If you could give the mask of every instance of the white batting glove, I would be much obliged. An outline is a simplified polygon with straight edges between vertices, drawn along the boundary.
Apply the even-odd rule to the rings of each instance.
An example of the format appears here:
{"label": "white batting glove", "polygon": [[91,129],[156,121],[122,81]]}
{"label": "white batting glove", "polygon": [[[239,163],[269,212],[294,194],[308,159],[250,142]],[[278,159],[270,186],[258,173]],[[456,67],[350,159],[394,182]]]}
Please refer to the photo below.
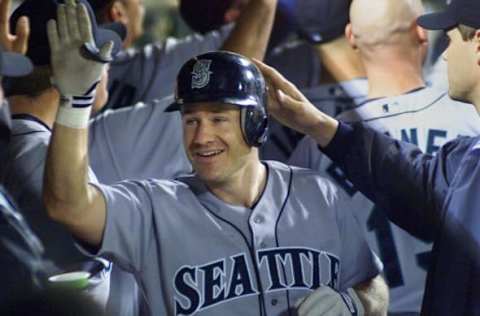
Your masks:
{"label": "white batting glove", "polygon": [[346,293],[340,293],[327,286],[322,286],[306,297],[296,303],[298,316],[318,316],[322,315],[329,316],[364,316],[365,314],[364,308],[360,300],[354,290],[350,288]]}
{"label": "white batting glove", "polygon": [[[61,106],[57,115],[57,123],[74,128],[85,128],[88,124],[92,104],[94,100],[96,87],[106,66],[104,62],[90,59],[82,52],[84,44],[95,48],[95,43],[93,38],[90,18],[86,7],[82,4],[78,4],[73,0],[67,0],[65,4],[59,4],[57,14],[57,21],[53,20],[48,21],[47,30],[51,53],[51,65],[53,73],[52,82],[59,91],[62,97]],[[113,41],[104,45],[99,51],[100,59],[109,60],[113,46]]]}

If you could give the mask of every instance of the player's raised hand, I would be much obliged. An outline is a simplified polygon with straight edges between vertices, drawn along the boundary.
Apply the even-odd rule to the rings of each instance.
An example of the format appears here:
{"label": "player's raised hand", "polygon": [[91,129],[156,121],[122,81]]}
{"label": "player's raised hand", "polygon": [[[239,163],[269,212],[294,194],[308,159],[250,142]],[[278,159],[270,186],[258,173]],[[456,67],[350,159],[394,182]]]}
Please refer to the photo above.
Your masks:
{"label": "player's raised hand", "polygon": [[89,92],[94,85],[99,82],[101,76],[106,66],[105,62],[111,59],[110,57],[113,46],[113,42],[109,42],[99,49],[97,60],[90,57],[91,55],[86,54],[85,46],[91,49],[97,50],[92,33],[92,24],[86,7],[82,4],[78,4],[73,0],[67,0],[65,4],[59,4],[57,14],[57,20],[49,20],[47,27],[48,36],[51,52],[51,62],[53,73],[53,78],[54,83],[62,95],[67,96],[81,96]]}
{"label": "player's raised hand", "polygon": [[0,45],[4,51],[19,53],[24,55],[28,48],[28,41],[30,30],[29,21],[27,17],[22,17],[18,20],[15,31],[15,35],[10,34],[9,17],[11,6],[11,0],[0,0]]}

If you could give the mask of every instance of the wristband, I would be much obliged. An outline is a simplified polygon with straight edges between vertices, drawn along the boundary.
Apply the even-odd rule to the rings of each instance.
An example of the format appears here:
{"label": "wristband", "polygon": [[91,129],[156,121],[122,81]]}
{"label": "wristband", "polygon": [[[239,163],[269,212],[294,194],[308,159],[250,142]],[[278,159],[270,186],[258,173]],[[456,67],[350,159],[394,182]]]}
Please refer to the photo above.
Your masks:
{"label": "wristband", "polygon": [[89,91],[85,95],[81,96],[60,96],[60,105],[57,114],[56,119],[56,123],[63,126],[71,128],[80,129],[84,129],[88,127],[92,106],[95,100],[96,91],[96,87],[98,83],[95,83]]}

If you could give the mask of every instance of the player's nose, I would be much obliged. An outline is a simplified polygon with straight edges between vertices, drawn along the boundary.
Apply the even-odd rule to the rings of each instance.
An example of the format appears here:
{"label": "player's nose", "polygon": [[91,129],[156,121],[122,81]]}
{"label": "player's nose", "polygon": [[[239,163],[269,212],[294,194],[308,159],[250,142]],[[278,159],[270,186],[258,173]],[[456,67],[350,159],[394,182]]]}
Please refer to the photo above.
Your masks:
{"label": "player's nose", "polygon": [[204,121],[200,121],[197,125],[197,126],[194,132],[193,139],[193,143],[197,145],[203,145],[209,143],[213,140],[213,136],[212,129],[208,124],[208,123]]}

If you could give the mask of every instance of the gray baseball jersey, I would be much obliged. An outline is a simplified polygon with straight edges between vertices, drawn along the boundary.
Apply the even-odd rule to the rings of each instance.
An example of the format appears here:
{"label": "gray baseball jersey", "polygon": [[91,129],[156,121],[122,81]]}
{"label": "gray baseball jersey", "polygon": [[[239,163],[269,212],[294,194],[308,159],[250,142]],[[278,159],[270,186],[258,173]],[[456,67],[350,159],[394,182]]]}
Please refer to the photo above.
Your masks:
{"label": "gray baseball jersey", "polygon": [[381,270],[381,263],[369,249],[353,216],[343,205],[342,192],[310,170],[290,167],[277,162],[266,162],[268,177],[266,187],[259,201],[252,209],[227,204],[209,192],[201,182],[193,176],[174,181],[153,180],[143,181],[125,181],[112,186],[98,185],[107,202],[107,221],[99,254],[113,260],[136,275],[146,293],[152,315],[286,315],[296,301],[322,284],[329,285],[338,290],[344,290],[377,275]]}
{"label": "gray baseball jersey", "polygon": [[[25,115],[14,115],[12,122],[12,139],[7,149],[7,154],[0,163],[0,180],[17,203],[22,214],[33,230],[45,246],[45,256],[62,269],[68,269],[81,263],[92,260],[78,250],[72,237],[68,230],[53,221],[48,217],[42,201],[43,174],[47,151],[51,133],[48,127],[33,117]],[[110,268],[108,262],[104,269],[91,279],[87,294],[100,304],[106,305],[109,294]],[[96,181],[95,175],[89,170],[90,181]]]}
{"label": "gray baseball jersey", "polygon": [[150,44],[140,48],[132,48],[120,53],[110,65],[109,78],[109,100],[105,109],[131,106],[139,102],[146,102],[168,96],[174,93],[177,74],[182,65],[190,58],[205,52],[219,49],[231,31],[232,25],[224,27],[220,30],[201,36],[197,34],[181,39],[168,38],[165,42]]}
{"label": "gray baseball jersey", "polygon": [[185,153],[183,145],[183,133],[181,127],[181,118],[179,113],[164,113],[165,108],[174,100],[170,97],[160,100],[152,101],[146,104],[140,103],[132,107],[112,111],[110,110],[98,116],[90,122],[89,133],[89,157],[90,165],[95,172],[100,182],[109,184],[126,179],[137,179],[160,178],[170,179],[191,172],[191,166]]}
{"label": "gray baseball jersey", "polygon": [[[334,116],[365,100],[368,92],[368,84],[366,79],[362,78],[349,81],[347,81],[334,84],[322,85],[302,90],[302,92],[314,105],[325,113]],[[299,141],[302,139],[303,135],[289,128],[282,125],[271,118],[269,128],[269,137],[267,143],[259,149],[262,159],[268,159],[286,162],[296,147]]]}
{"label": "gray baseball jersey", "polygon": [[[385,214],[353,187],[345,178],[343,174],[327,157],[323,156],[314,140],[306,137],[291,156],[292,164],[317,170],[331,179],[340,187],[351,196],[350,202],[357,211],[355,215],[362,225],[370,247],[379,254],[385,266],[384,275],[390,287],[390,312],[420,312],[431,245],[413,237],[397,226],[389,222]],[[478,135],[480,131],[480,120],[473,106],[451,100],[446,92],[432,88],[423,88],[401,96],[370,100],[354,109],[342,113],[339,117],[342,121],[351,122],[362,121],[370,126],[395,138],[413,143],[425,152],[433,154],[446,142],[461,135]]]}

